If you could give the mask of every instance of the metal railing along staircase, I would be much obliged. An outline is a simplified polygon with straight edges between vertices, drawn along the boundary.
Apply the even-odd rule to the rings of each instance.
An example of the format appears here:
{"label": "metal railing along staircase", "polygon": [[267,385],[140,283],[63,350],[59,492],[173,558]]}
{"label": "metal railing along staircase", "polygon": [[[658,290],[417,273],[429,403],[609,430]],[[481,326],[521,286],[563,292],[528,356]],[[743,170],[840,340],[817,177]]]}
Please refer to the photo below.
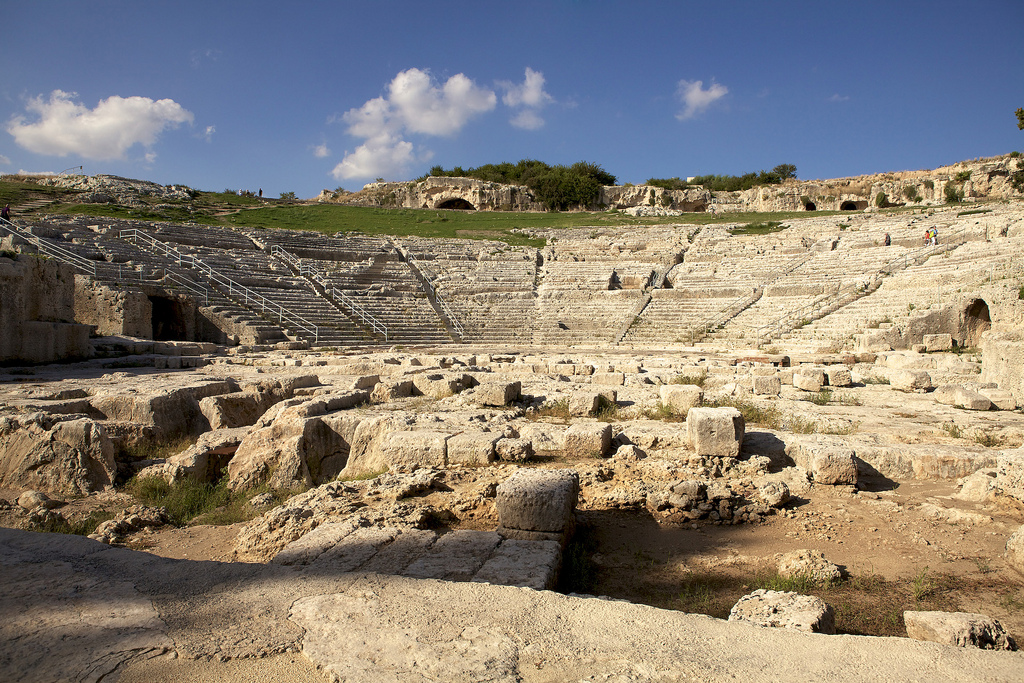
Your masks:
{"label": "metal railing along staircase", "polygon": [[185,254],[145,233],[133,228],[120,231],[119,237],[136,244],[140,243],[160,255],[173,260],[177,265],[195,270],[207,278],[210,282],[219,287],[220,291],[240,305],[267,316],[275,317],[282,324],[304,331],[313,337],[314,344],[319,341],[319,327],[278,303],[250,289],[217,271],[193,255]]}
{"label": "metal railing along staircase", "polygon": [[436,289],[427,276],[423,274],[423,269],[419,266],[417,261],[413,255],[400,245],[396,241],[392,240],[392,244],[405,259],[412,269],[419,275],[418,279],[429,294],[442,310],[449,321],[453,329],[458,335],[460,339],[464,339],[464,328],[453,311],[439,294]]}
{"label": "metal railing along staircase", "polygon": [[326,274],[312,264],[304,262],[279,245],[275,244],[271,246],[271,254],[285,261],[291,265],[299,272],[300,276],[308,277],[322,287],[327,294],[344,304],[368,327],[373,331],[383,336],[385,342],[389,341],[389,333],[387,327],[380,321],[362,307],[355,298],[336,288],[329,280]]}
{"label": "metal railing along staircase", "polygon": [[966,242],[966,226],[948,238],[947,242],[941,245],[923,247],[891,260],[871,274],[871,280],[867,283],[852,283],[839,289],[835,292],[802,307],[789,312],[758,328],[756,332],[756,342],[760,346],[801,325],[805,320],[809,323],[833,312],[875,291],[886,276],[924,262],[933,255],[954,249]]}
{"label": "metal railing along staircase", "polygon": [[[168,280],[172,287],[180,287],[197,296],[202,297],[203,305],[208,305],[209,291],[201,285],[191,281],[163,268],[156,271],[164,274],[158,278],[145,278],[141,268],[136,266],[126,268],[116,263],[117,272],[115,276],[110,270],[106,273],[101,272],[96,262],[90,260],[52,241],[44,239],[23,231],[10,221],[0,218],[0,228],[32,245],[44,254],[70,266],[97,281],[106,280],[125,282],[134,282],[166,286]],[[109,264],[109,269],[114,269],[115,264]]]}

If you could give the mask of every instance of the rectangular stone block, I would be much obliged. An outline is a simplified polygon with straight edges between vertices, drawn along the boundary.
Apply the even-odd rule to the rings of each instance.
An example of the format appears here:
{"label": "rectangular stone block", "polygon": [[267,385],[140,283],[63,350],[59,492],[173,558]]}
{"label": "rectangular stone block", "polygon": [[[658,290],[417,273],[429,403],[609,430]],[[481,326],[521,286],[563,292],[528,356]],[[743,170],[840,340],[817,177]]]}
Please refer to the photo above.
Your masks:
{"label": "rectangular stone block", "polygon": [[844,366],[830,366],[824,369],[828,386],[833,387],[849,387],[852,383],[852,375],[849,369]]}
{"label": "rectangular stone block", "polygon": [[824,384],[825,376],[823,371],[819,369],[799,369],[794,372],[792,381],[795,388],[810,392],[818,392]]}
{"label": "rectangular stone block", "polygon": [[625,377],[623,373],[619,372],[595,372],[591,377],[591,383],[612,386],[620,386],[624,385]]}
{"label": "rectangular stone block", "polygon": [[495,461],[495,445],[501,437],[501,433],[481,432],[465,432],[448,438],[447,447],[447,460],[449,464],[485,465]]}
{"label": "rectangular stone block", "polygon": [[682,415],[687,413],[691,408],[700,406],[703,401],[703,391],[699,386],[684,384],[666,384],[659,387],[660,402],[676,414]]}
{"label": "rectangular stone block", "polygon": [[431,430],[420,430],[416,431],[396,431],[385,434],[373,445],[373,461],[390,467],[397,466],[428,467],[445,467],[447,463],[447,440],[450,438],[448,434]]}
{"label": "rectangular stone block", "polygon": [[774,373],[770,376],[753,375],[752,379],[752,387],[754,395],[778,396],[781,391],[781,379]]}
{"label": "rectangular stone block", "polygon": [[497,487],[496,504],[500,525],[505,528],[554,533],[560,533],[572,524],[579,493],[579,479],[577,471],[569,469],[553,470],[531,468],[519,470]]}
{"label": "rectangular stone block", "polygon": [[952,338],[950,334],[927,334],[922,336],[922,342],[925,346],[926,352],[944,351],[948,351],[952,349]]}
{"label": "rectangular stone block", "polygon": [[498,547],[473,578],[472,581],[488,583],[496,585],[524,586],[539,590],[553,590],[556,584],[561,563],[562,547],[557,541],[510,540],[506,538]]}
{"label": "rectangular stone block", "polygon": [[686,420],[687,433],[691,446],[698,455],[705,456],[738,457],[745,430],[744,419],[738,410],[732,407],[712,408],[697,407],[689,409]]}
{"label": "rectangular stone block", "polygon": [[513,382],[492,382],[482,383],[475,388],[474,398],[482,405],[487,406],[502,407],[507,405],[513,401],[518,399],[521,393],[521,382],[515,381]]}
{"label": "rectangular stone block", "polygon": [[458,530],[442,535],[421,558],[412,563],[403,571],[403,575],[418,578],[430,578],[453,581],[469,581],[481,568],[501,541],[501,537],[495,532],[468,530]]}
{"label": "rectangular stone block", "polygon": [[603,457],[609,452],[611,441],[611,425],[604,423],[578,423],[571,426],[565,431],[563,450],[566,457],[573,458],[582,458]]}

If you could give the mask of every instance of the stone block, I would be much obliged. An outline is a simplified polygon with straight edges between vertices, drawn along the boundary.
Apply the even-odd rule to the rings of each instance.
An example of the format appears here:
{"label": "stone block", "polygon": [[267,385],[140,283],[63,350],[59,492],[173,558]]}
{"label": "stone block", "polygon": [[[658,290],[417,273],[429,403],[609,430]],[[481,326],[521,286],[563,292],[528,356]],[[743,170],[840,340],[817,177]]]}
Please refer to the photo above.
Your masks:
{"label": "stone block", "polygon": [[753,623],[763,627],[785,628],[814,633],[835,634],[834,610],[821,599],[813,596],[800,595],[793,592],[783,592],[761,589],[741,598],[733,607],[729,616],[729,621],[744,621]]}
{"label": "stone block", "polygon": [[850,370],[844,366],[831,366],[824,369],[828,386],[833,387],[849,387],[852,383],[852,376]]}
{"label": "stone block", "polygon": [[563,451],[566,457],[575,458],[604,457],[610,449],[612,431],[610,425],[605,423],[578,423],[569,427],[564,433]]}
{"label": "stone block", "polygon": [[1017,402],[1011,392],[998,388],[979,388],[978,393],[989,399],[995,408],[999,410],[1015,410],[1017,407]]}
{"label": "stone block", "polygon": [[839,581],[842,575],[838,566],[828,561],[821,551],[802,549],[783,554],[779,561],[778,570],[779,576],[787,578],[808,577],[818,585],[827,585]]}
{"label": "stone block", "polygon": [[776,373],[769,376],[756,375],[752,376],[752,387],[754,395],[777,396],[781,393],[781,380]]}
{"label": "stone block", "polygon": [[505,539],[473,577],[472,582],[489,583],[495,585],[524,586],[538,590],[553,590],[556,584],[561,563],[562,548],[560,543],[552,540],[525,540]]}
{"label": "stone block", "polygon": [[521,391],[521,382],[516,381],[512,382],[490,382],[482,383],[475,388],[474,397],[479,404],[486,406],[502,407],[507,405],[520,397]]}
{"label": "stone block", "polygon": [[929,372],[922,370],[896,369],[889,372],[889,382],[892,389],[908,393],[924,393],[928,391],[932,388],[932,382]]}
{"label": "stone block", "polygon": [[926,352],[947,351],[953,349],[953,341],[950,334],[925,334],[922,338],[922,342],[925,346]]}
{"label": "stone block", "polygon": [[555,470],[530,468],[519,470],[497,487],[495,503],[501,528],[554,533],[564,532],[572,526],[579,493],[579,476],[575,470],[567,469]]}
{"label": "stone block", "polygon": [[699,387],[694,385],[672,384],[660,385],[659,391],[661,403],[676,414],[684,415],[692,408],[701,406],[703,402],[703,390]]}
{"label": "stone block", "polygon": [[370,395],[371,400],[376,403],[385,403],[398,398],[403,398],[411,396],[413,391],[413,382],[410,380],[398,380],[396,381],[383,381],[375,385]]}
{"label": "stone block", "polygon": [[825,382],[825,372],[819,369],[799,369],[793,372],[793,385],[795,388],[810,392],[819,392]]}
{"label": "stone block", "polygon": [[447,444],[447,460],[448,464],[487,465],[495,460],[495,445],[501,437],[500,434],[487,432],[465,432],[449,438]]}
{"label": "stone block", "polygon": [[697,455],[706,456],[738,457],[744,436],[745,426],[744,419],[738,410],[732,407],[712,408],[694,407],[687,412],[686,427],[689,442]]}
{"label": "stone block", "polygon": [[915,640],[933,642],[960,647],[970,647],[993,650],[1016,650],[1015,643],[998,621],[981,614],[960,612],[918,611],[904,611],[904,620],[908,637]]}
{"label": "stone block", "polygon": [[625,377],[624,373],[620,372],[595,372],[591,377],[591,383],[596,384],[612,386],[620,386],[624,385]]}
{"label": "stone block", "polygon": [[996,484],[999,492],[1003,495],[1013,498],[1020,503],[1024,503],[1024,448],[1015,450],[1006,451],[998,455],[997,461]]}
{"label": "stone block", "polygon": [[1006,542],[1006,560],[1019,572],[1024,574],[1024,526],[1019,526]]}
{"label": "stone block", "polygon": [[416,430],[414,431],[396,431],[385,434],[373,446],[377,461],[385,463],[390,467],[445,467],[447,463],[447,442],[449,435],[445,433],[431,430]]}
{"label": "stone block", "polygon": [[495,445],[495,453],[498,459],[508,462],[525,462],[534,456],[533,441],[528,438],[500,438]]}
{"label": "stone block", "polygon": [[979,393],[957,385],[944,385],[936,388],[933,393],[933,397],[936,402],[969,410],[986,411],[992,407],[992,402],[986,397]]}

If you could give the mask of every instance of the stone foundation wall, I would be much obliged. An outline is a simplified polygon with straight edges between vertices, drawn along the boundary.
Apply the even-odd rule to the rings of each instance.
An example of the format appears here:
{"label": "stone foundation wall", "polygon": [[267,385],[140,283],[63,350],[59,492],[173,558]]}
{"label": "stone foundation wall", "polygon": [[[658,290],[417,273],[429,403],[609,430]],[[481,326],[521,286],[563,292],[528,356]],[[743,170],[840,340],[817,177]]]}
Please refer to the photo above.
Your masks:
{"label": "stone foundation wall", "polygon": [[12,362],[23,361],[40,363],[84,358],[92,355],[88,339],[92,326],[74,324],[74,272],[72,268],[53,260],[22,254],[13,259],[0,256],[0,362]]}
{"label": "stone foundation wall", "polygon": [[152,305],[147,295],[140,289],[132,287],[115,288],[92,281],[87,276],[75,275],[74,317],[76,321],[96,326],[97,333],[104,336],[113,335],[124,335],[148,339],[152,338]]}

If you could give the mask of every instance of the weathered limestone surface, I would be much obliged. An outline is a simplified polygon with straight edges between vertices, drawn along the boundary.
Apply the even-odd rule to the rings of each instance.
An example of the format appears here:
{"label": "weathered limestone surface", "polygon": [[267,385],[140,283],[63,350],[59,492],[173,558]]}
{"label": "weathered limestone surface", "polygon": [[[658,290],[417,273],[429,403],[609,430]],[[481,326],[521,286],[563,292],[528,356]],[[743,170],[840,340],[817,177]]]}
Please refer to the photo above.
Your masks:
{"label": "weathered limestone surface", "polygon": [[498,486],[496,504],[501,528],[552,533],[561,533],[571,527],[579,491],[579,475],[573,470],[520,469],[508,479]]}
{"label": "weathered limestone surface", "polygon": [[567,457],[573,458],[596,457],[604,457],[610,448],[612,432],[610,425],[603,423],[577,423],[572,425],[564,432],[563,449]]}
{"label": "weathered limestone surface", "polygon": [[[319,573],[307,568],[298,582],[293,567],[258,564],[193,562],[162,558],[77,537],[1,529],[0,566],[5,581],[0,606],[9,618],[0,621],[0,670],[6,679],[37,683],[65,680],[96,680],[116,671],[126,683],[166,679],[168,673],[222,658],[260,658],[294,647],[331,675],[355,681],[379,681],[390,675],[414,681],[437,677],[453,681],[531,679],[540,660],[551,680],[584,680],[612,675],[641,680],[657,670],[697,681],[727,676],[755,682],[778,680],[815,680],[825,671],[856,683],[881,680],[1011,681],[1020,678],[1020,654],[947,647],[905,639],[815,635],[787,629],[759,629],[707,617],[613,601],[564,596],[553,592],[473,583],[455,583],[366,574]],[[89,600],[67,586],[89,586]],[[523,643],[529,643],[529,657],[523,658]],[[152,657],[170,652],[176,659]]]}
{"label": "weathered limestone surface", "polygon": [[153,338],[152,304],[145,292],[138,288],[126,286],[111,287],[94,281],[83,275],[75,275],[74,306],[74,319],[78,322],[95,326],[99,335],[124,335],[146,339]]}
{"label": "weathered limestone surface", "polygon": [[821,599],[813,596],[800,595],[793,592],[783,592],[760,589],[738,600],[729,614],[729,621],[741,621],[748,622],[764,627],[792,629],[812,633],[835,634],[834,610]]}
{"label": "weathered limestone surface", "polygon": [[745,428],[744,419],[738,410],[732,407],[718,408],[705,408],[695,407],[688,411],[686,421],[687,436],[693,449],[698,455],[707,456],[738,457],[744,436]]}
{"label": "weathered limestone surface", "polygon": [[233,380],[204,379],[184,387],[161,388],[155,387],[148,390],[130,394],[118,389],[106,389],[97,392],[90,400],[91,407],[105,419],[148,428],[156,438],[172,438],[185,435],[197,435],[209,429],[209,422],[202,412],[199,402],[207,397],[238,391],[238,384]]}
{"label": "weathered limestone surface", "polygon": [[960,647],[971,647],[989,650],[1015,650],[1016,646],[1013,640],[998,621],[981,614],[957,612],[921,611],[905,611],[903,615],[908,637],[915,640],[935,642]]}
{"label": "weathered limestone surface", "polygon": [[985,411],[993,407],[991,400],[979,393],[957,385],[944,385],[935,388],[932,395],[936,402],[969,410]]}
{"label": "weathered limestone surface", "polygon": [[278,403],[261,418],[240,444],[228,467],[229,486],[235,490],[254,487],[264,482],[276,488],[290,488],[302,485],[308,486],[331,480],[346,466],[352,444],[352,437],[344,426],[351,426],[351,421],[329,419],[326,414],[352,407],[367,400],[368,391],[346,391],[313,399],[291,399]]}
{"label": "weathered limestone surface", "polygon": [[694,385],[673,385],[669,384],[659,387],[659,391],[661,402],[674,413],[684,415],[692,408],[701,406],[703,399],[703,389]]}
{"label": "weathered limestone surface", "polygon": [[0,256],[0,361],[25,361],[39,363],[87,358],[93,354],[88,338],[92,326],[74,323],[74,268],[54,260],[37,258],[23,253],[15,259]]}
{"label": "weathered limestone surface", "polygon": [[68,495],[89,493],[113,486],[117,468],[114,458],[114,448],[103,427],[92,419],[57,416],[35,413],[24,417],[0,417],[0,482],[0,486],[40,489],[53,493]]}

